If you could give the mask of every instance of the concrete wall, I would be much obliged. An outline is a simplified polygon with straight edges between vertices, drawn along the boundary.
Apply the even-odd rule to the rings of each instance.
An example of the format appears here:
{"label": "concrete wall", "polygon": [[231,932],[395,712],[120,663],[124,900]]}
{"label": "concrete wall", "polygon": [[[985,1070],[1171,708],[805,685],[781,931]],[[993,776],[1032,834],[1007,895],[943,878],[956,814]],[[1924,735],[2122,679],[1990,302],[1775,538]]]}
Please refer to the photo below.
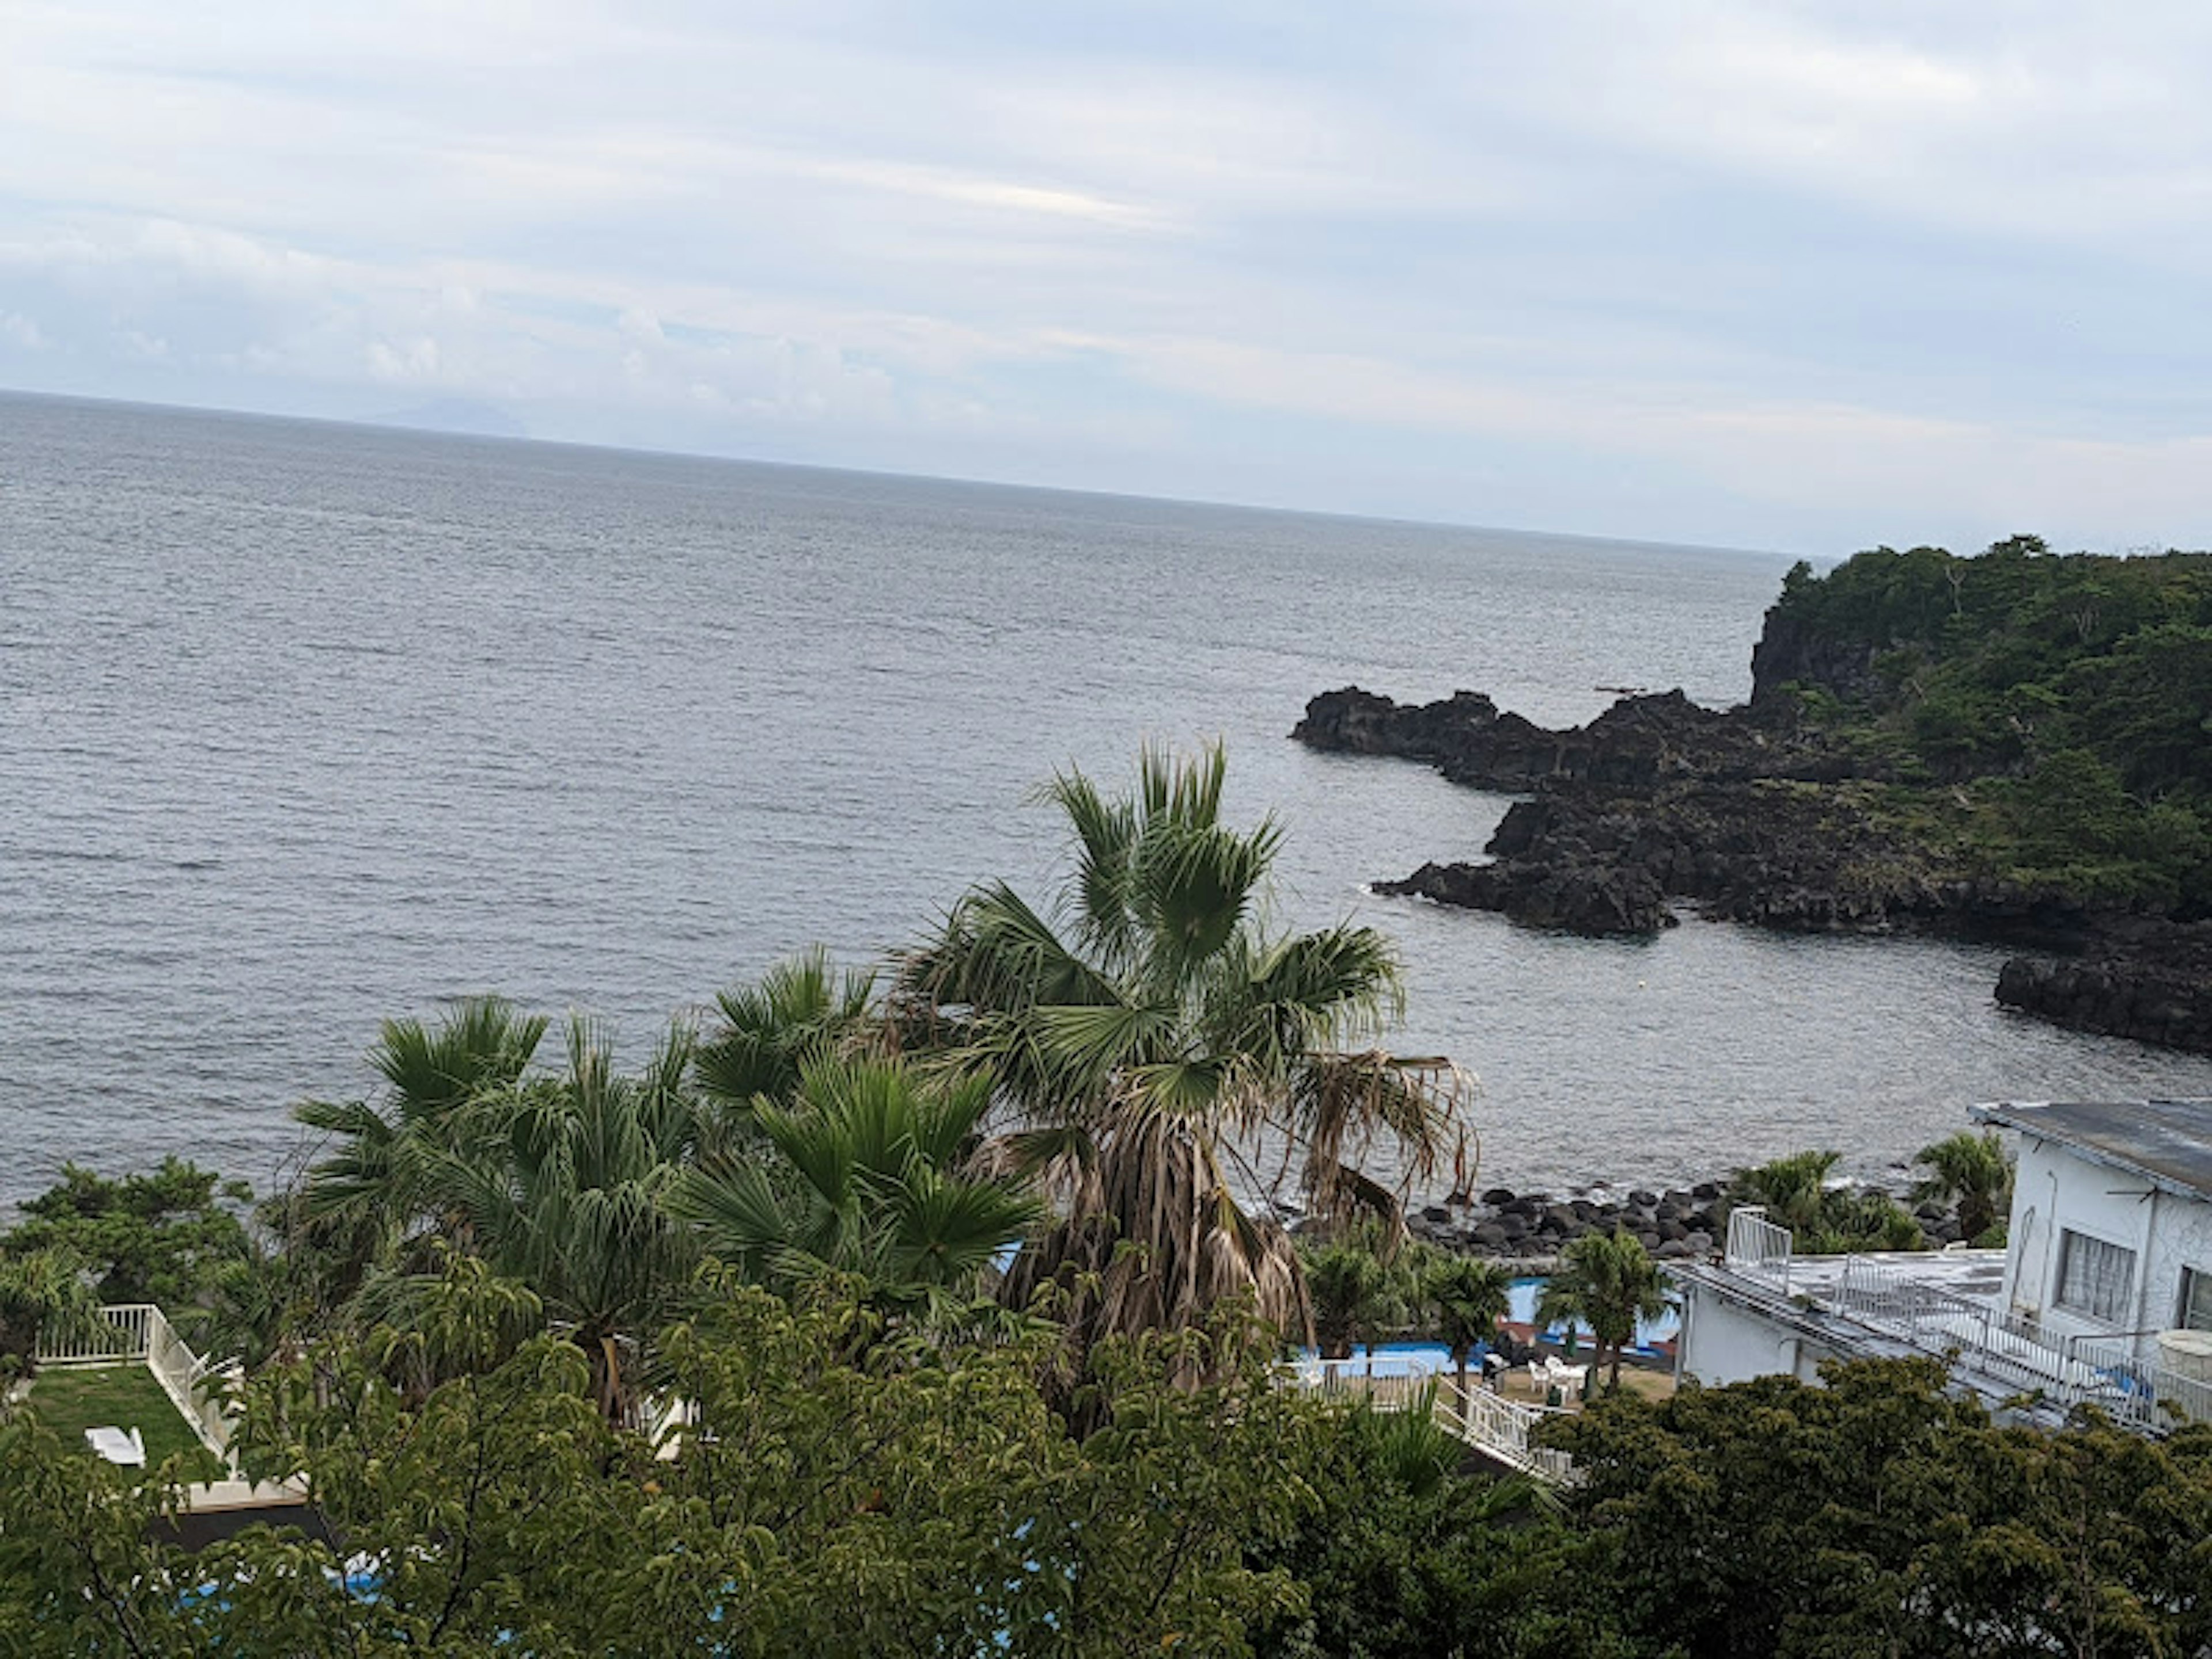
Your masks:
{"label": "concrete wall", "polygon": [[[2063,1145],[2021,1134],[2010,1226],[2005,1293],[2013,1310],[2039,1319],[2058,1337],[2164,1329],[2176,1320],[2184,1268],[2212,1273],[2212,1200],[2159,1191],[2142,1177],[2084,1158]],[[2124,1318],[2112,1322],[2058,1307],[2061,1230],[2069,1230],[2118,1245],[2136,1254],[2136,1274]],[[2134,1341],[2139,1354],[2152,1357],[2156,1340],[2147,1334]]]}
{"label": "concrete wall", "polygon": [[1715,1387],[1768,1375],[1793,1374],[1808,1382],[1818,1382],[1816,1365],[1834,1353],[1831,1348],[1724,1298],[1705,1285],[1683,1285],[1683,1327],[1677,1343],[1677,1376]]}

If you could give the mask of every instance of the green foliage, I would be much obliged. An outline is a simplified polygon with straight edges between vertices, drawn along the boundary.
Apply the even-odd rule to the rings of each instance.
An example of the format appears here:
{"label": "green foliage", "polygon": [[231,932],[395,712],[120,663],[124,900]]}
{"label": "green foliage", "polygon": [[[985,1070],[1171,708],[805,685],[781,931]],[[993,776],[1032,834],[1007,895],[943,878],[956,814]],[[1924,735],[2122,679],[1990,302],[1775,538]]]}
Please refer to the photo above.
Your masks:
{"label": "green foliage", "polygon": [[1462,1255],[1440,1254],[1426,1265],[1419,1283],[1420,1296],[1432,1329],[1451,1353],[1464,1388],[1467,1363],[1473,1347],[1494,1340],[1498,1324],[1510,1307],[1511,1272],[1504,1264]]}
{"label": "green foliage", "polygon": [[1849,708],[1826,687],[1798,688],[1807,715],[1880,770],[1908,783],[1917,775],[1974,787],[1960,816],[1968,872],[2087,903],[2204,907],[2212,890],[2212,555],[2171,553],[2149,559],[2051,554],[2036,538],[2020,537],[1967,560],[1934,548],[1863,552],[1820,577],[1801,566],[1786,577],[1775,615],[1836,645],[1864,648],[1887,690],[1870,708]]}
{"label": "green foliage", "polygon": [[[458,1257],[422,1296],[417,1327],[331,1340],[265,1372],[248,1390],[240,1454],[254,1476],[298,1480],[327,1540],[257,1527],[187,1559],[152,1525],[170,1494],[70,1454],[24,1414],[0,1422],[0,1650],[25,1655],[521,1653],[544,1655],[1097,1654],[1245,1651],[1248,1626],[1296,1614],[1304,1598],[1287,1570],[1246,1556],[1278,1548],[1318,1500],[1312,1480],[1334,1420],[1320,1407],[1270,1382],[1270,1343],[1235,1326],[1101,1347],[1095,1380],[1104,1426],[1079,1444],[1036,1390],[1041,1341],[951,1351],[921,1344],[850,1360],[851,1306],[797,1308],[727,1279],[714,1284],[697,1320],[665,1335],[671,1389],[690,1405],[691,1422],[659,1443],[612,1427],[599,1408],[585,1356],[556,1336],[520,1334],[534,1298]],[[419,1340],[441,1352],[442,1380],[419,1395],[392,1381],[389,1346]],[[1207,1388],[1182,1389],[1170,1346],[1195,1341],[1215,1348]],[[346,1584],[367,1564],[374,1594]]]}
{"label": "green foliage", "polygon": [[1722,1389],[1687,1389],[1662,1406],[1616,1396],[1554,1431],[1584,1474],[1569,1496],[1570,1516],[1581,1534],[1579,1581],[1638,1637],[1637,1651],[1803,1659],[1872,1653],[1938,1652],[1993,1659],[2054,1651],[2151,1656],[2197,1652],[2212,1635],[2212,1429],[2193,1427],[2160,1443],[2091,1420],[2062,1433],[1992,1425],[1978,1405],[1948,1392],[1940,1364],[1916,1361],[1830,1364],[1818,1389],[1782,1376]]}
{"label": "green foliage", "polygon": [[20,1206],[27,1218],[0,1239],[0,1255],[16,1256],[51,1250],[67,1251],[91,1274],[97,1299],[106,1304],[154,1302],[189,1330],[193,1312],[205,1302],[226,1265],[246,1252],[248,1234],[239,1213],[252,1198],[244,1182],[224,1182],[215,1173],[171,1156],[152,1171],[110,1179],[75,1164],[67,1164],[58,1184]]}
{"label": "green foliage", "polygon": [[1395,1197],[1358,1169],[1358,1155],[1376,1137],[1395,1143],[1407,1182],[1428,1177],[1463,1144],[1455,1115],[1457,1075],[1441,1062],[1401,1062],[1366,1046],[1398,1007],[1395,953],[1376,932],[1346,925],[1285,936],[1264,926],[1268,874],[1282,837],[1272,818],[1242,830],[1222,821],[1226,760],[1217,746],[1185,758],[1149,747],[1140,754],[1133,788],[1114,795],[1074,771],[1054,779],[1043,792],[1073,832],[1074,863],[1054,906],[1041,911],[1001,883],[975,889],[957,903],[934,939],[901,959],[893,1005],[905,1036],[988,1076],[1018,1121],[1003,1144],[1008,1160],[1053,1193],[1060,1216],[1027,1243],[1008,1276],[1006,1294],[1021,1306],[1048,1285],[1066,1297],[1076,1351],[1097,1334],[1201,1325],[1217,1303],[1243,1297],[1284,1330],[1304,1333],[1307,1313],[1297,1256],[1281,1227],[1239,1198],[1268,1183],[1245,1162],[1250,1147],[1273,1139],[1319,1218],[1395,1209]]}
{"label": "green foliage", "polygon": [[1838,1255],[1860,1251],[1902,1251],[1924,1249],[1926,1241],[1916,1218],[1886,1195],[1828,1182],[1840,1155],[1833,1151],[1806,1151],[1734,1172],[1731,1202],[1763,1206],[1772,1223],[1790,1229],[1796,1249],[1808,1255]]}
{"label": "green foliage", "polygon": [[1384,1264],[1372,1251],[1356,1242],[1338,1241],[1301,1251],[1317,1348],[1322,1358],[1348,1358],[1355,1345],[1373,1340],[1389,1308],[1389,1274]]}
{"label": "green foliage", "polygon": [[873,975],[863,973],[840,973],[831,966],[826,951],[817,947],[770,969],[757,983],[723,991],[715,1000],[723,1024],[701,1043],[693,1060],[696,1082],[709,1097],[747,1115],[758,1097],[777,1103],[789,1100],[807,1066],[820,1060],[861,1053],[876,1042],[883,1027],[873,1009]]}
{"label": "green foliage", "polygon": [[1458,1659],[1462,1656],[1625,1653],[1563,1593],[1573,1540],[1527,1483],[1461,1471],[1456,1445],[1421,1411],[1380,1414],[1360,1409],[1347,1413],[1326,1451],[1316,1483],[1322,1502],[1283,1543],[1255,1548],[1255,1558],[1290,1571],[1309,1592],[1307,1608],[1256,1632],[1254,1649],[1271,1659],[1352,1656],[1359,1659]]}
{"label": "green foliage", "polygon": [[788,1108],[758,1101],[756,1121],[767,1143],[767,1156],[726,1152],[710,1156],[678,1175],[665,1198],[670,1212],[696,1225],[707,1249],[757,1280],[788,1290],[836,1274],[871,1306],[886,1313],[957,1315],[981,1289],[996,1258],[1044,1218],[1042,1209],[1018,1181],[977,1172],[969,1167],[992,1091],[988,1078],[929,1079],[904,1062],[824,1057],[810,1061],[793,1085]]}
{"label": "green foliage", "polygon": [[1978,1243],[2008,1217],[2014,1170],[1996,1132],[1960,1131],[1919,1150],[1914,1161],[1929,1170],[1929,1176],[1916,1188],[1916,1198],[1956,1203],[1961,1236]]}
{"label": "green foliage", "polygon": [[9,1381],[33,1371],[41,1334],[95,1339],[106,1328],[100,1316],[100,1304],[84,1262],[64,1247],[0,1254],[0,1393]]}

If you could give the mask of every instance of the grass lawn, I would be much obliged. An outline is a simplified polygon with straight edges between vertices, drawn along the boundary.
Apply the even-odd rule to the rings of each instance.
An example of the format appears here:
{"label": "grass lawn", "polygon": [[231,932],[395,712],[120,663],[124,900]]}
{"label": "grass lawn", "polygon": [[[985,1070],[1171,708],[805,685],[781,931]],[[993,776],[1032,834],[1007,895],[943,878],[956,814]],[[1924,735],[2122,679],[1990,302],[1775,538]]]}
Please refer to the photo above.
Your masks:
{"label": "grass lawn", "polygon": [[86,1428],[108,1424],[124,1429],[138,1428],[143,1439],[149,1471],[173,1453],[185,1453],[198,1461],[191,1478],[210,1480],[222,1476],[222,1462],[208,1451],[146,1366],[133,1363],[89,1367],[48,1368],[38,1372],[28,1398],[41,1420],[70,1449],[94,1456],[83,1437]]}

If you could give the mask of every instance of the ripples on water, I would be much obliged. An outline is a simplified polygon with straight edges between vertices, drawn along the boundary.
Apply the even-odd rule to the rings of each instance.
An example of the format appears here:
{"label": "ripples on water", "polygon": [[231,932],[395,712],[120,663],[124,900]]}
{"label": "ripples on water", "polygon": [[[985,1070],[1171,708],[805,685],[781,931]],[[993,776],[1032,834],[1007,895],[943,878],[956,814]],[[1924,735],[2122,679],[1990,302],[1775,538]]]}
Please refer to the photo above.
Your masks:
{"label": "ripples on water", "polygon": [[817,939],[855,961],[914,938],[971,880],[1002,875],[1036,889],[1059,852],[1052,820],[1024,798],[1056,765],[1120,775],[1142,738],[1226,738],[1237,808],[1286,821],[1281,917],[1309,925],[1355,912],[1401,940],[1411,981],[1404,1048],[1449,1052],[1483,1078],[1484,1176],[1516,1185],[1687,1176],[1817,1143],[1874,1168],[1960,1124],[1983,1098],[2212,1091],[2212,1065],[2022,1023],[1993,1007],[1994,953],[1929,943],[1783,938],[1693,921],[1648,944],[1580,941],[1360,890],[1430,856],[1474,855],[1504,805],[1403,764],[1311,755],[1284,738],[1310,695],[1348,682],[1422,700],[1469,685],[1547,723],[1585,720],[1605,704],[1597,684],[1675,685],[1722,704],[1747,693],[1749,648],[1787,561],[1778,557],[1191,506],[65,402],[0,398],[0,1197],[35,1191],[66,1156],[121,1169],[179,1151],[264,1183],[296,1145],[283,1108],[305,1094],[362,1092],[377,1020],[480,990],[606,1017],[636,1053],[669,1014]]}

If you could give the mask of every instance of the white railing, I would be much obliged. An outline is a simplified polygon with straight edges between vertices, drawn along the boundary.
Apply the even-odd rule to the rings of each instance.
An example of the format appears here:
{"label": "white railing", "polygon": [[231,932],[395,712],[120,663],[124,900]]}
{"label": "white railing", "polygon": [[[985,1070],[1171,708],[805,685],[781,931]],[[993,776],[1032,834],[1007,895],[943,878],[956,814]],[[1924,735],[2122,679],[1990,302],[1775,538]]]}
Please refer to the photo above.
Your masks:
{"label": "white railing", "polygon": [[[2039,1395],[2065,1407],[2093,1404],[2124,1425],[2142,1428],[2170,1426],[2179,1415],[2212,1421],[2212,1384],[2181,1376],[2118,1343],[2054,1339],[2039,1322],[1925,1281],[1908,1267],[1855,1255],[1845,1257],[1835,1282],[1817,1297],[1825,1310],[1963,1370],[1991,1391]],[[1741,1212],[1731,1218],[1729,1266],[1772,1273],[1769,1227],[1738,1240],[1735,1224]],[[1734,1261],[1740,1242],[1746,1261]]]}
{"label": "white railing", "polygon": [[1462,1389],[1455,1374],[1438,1374],[1420,1359],[1385,1358],[1379,1362],[1371,1358],[1302,1361],[1291,1374],[1296,1386],[1325,1398],[1364,1401],[1379,1412],[1429,1407],[1432,1420],[1461,1439],[1522,1472],[1553,1483],[1572,1480],[1571,1457],[1566,1453],[1530,1443],[1534,1426],[1558,1413],[1512,1401],[1476,1385]]}
{"label": "white railing", "polygon": [[1568,1483],[1574,1476],[1571,1456],[1566,1452],[1531,1443],[1534,1428],[1557,1413],[1517,1403],[1475,1386],[1462,1389],[1453,1377],[1442,1382],[1437,1409],[1437,1419],[1458,1433],[1461,1437],[1524,1472],[1553,1483]]}
{"label": "white railing", "polygon": [[1769,1220],[1762,1206],[1741,1206],[1730,1211],[1723,1265],[1729,1269],[1775,1279],[1785,1294],[1788,1289],[1794,1240],[1790,1230]]}
{"label": "white railing", "polygon": [[1380,1361],[1364,1357],[1347,1359],[1307,1359],[1296,1367],[1296,1382],[1304,1390],[1332,1399],[1364,1400],[1378,1411],[1398,1411],[1418,1406],[1434,1386],[1435,1377],[1428,1364],[1415,1358],[1389,1358]]}
{"label": "white railing", "polygon": [[72,1333],[40,1342],[39,1361],[41,1366],[86,1366],[143,1362],[205,1445],[219,1455],[227,1455],[231,1427],[222,1393],[223,1379],[178,1335],[157,1304],[137,1304],[108,1306],[100,1310],[106,1330]]}
{"label": "white railing", "polygon": [[2153,1359],[2138,1356],[2130,1345],[2121,1341],[2075,1337],[2066,1345],[2076,1359],[2119,1387],[2126,1395],[2124,1410],[2107,1406],[2114,1415],[2162,1426],[2177,1426],[2180,1421],[2212,1422],[2212,1381],[2184,1375]]}
{"label": "white railing", "polygon": [[40,1366],[98,1365],[142,1360],[147,1351],[149,1316],[159,1312],[152,1304],[139,1304],[102,1307],[99,1323],[59,1334],[42,1334],[37,1357]]}

